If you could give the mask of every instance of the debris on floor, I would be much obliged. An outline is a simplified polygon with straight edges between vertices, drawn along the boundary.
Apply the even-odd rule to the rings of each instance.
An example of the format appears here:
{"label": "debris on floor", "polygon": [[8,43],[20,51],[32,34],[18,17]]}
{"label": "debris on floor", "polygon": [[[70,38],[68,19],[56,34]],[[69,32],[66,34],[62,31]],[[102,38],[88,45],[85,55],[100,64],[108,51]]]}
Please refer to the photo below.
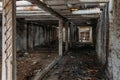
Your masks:
{"label": "debris on floor", "polygon": [[36,50],[35,48],[35,51],[33,51],[30,53],[22,57],[18,57],[17,62],[17,77],[18,75],[17,80],[31,80],[29,79],[35,75],[33,74],[35,74],[39,71],[40,72],[41,71],[49,64],[58,56],[58,53],[54,51],[53,51],[50,53],[48,49],[38,49]]}
{"label": "debris on floor", "polygon": [[[101,69],[102,65],[98,62],[97,55],[95,53],[94,49],[87,47],[89,48],[85,48],[81,47],[83,48],[72,48],[71,51],[69,51],[67,55],[65,55],[62,61],[58,64],[47,74],[46,75],[43,79],[44,80],[104,80],[102,75],[101,73],[99,74],[99,72]],[[101,77],[97,77],[97,75],[101,75],[99,76]]]}

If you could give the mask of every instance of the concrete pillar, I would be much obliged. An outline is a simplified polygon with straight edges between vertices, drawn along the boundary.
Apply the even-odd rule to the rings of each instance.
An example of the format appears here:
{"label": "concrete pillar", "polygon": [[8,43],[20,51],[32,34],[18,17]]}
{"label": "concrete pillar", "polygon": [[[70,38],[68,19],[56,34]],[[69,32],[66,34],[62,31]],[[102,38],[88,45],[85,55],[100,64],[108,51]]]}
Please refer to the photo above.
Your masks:
{"label": "concrete pillar", "polygon": [[16,80],[16,13],[15,8],[16,10],[15,1],[17,0],[4,0],[2,1],[3,3],[3,12],[2,19],[3,17],[2,25],[3,23],[2,28],[2,80]]}
{"label": "concrete pillar", "polygon": [[55,37],[56,33],[55,32],[55,28],[53,28],[53,41],[55,41]]}
{"label": "concrete pillar", "polygon": [[50,42],[49,41],[49,34],[48,25],[46,28],[46,43]]}
{"label": "concrete pillar", "polygon": [[71,29],[72,23],[70,23],[70,27],[69,30],[70,28],[69,35],[70,39],[69,44],[70,49],[72,46],[72,30]]}
{"label": "concrete pillar", "polygon": [[50,43],[50,26],[48,26],[48,30],[49,28],[48,33],[48,43]]}
{"label": "concrete pillar", "polygon": [[[41,43],[41,28],[38,24],[39,30],[39,47]],[[42,28],[43,30],[43,27]],[[44,37],[44,34],[43,35]]]}
{"label": "concrete pillar", "polygon": [[47,25],[45,28],[45,43],[47,43]]}
{"label": "concrete pillar", "polygon": [[68,51],[68,22],[66,22],[65,27],[65,50]]}
{"label": "concrete pillar", "polygon": [[53,28],[53,41],[57,40],[56,39],[56,34],[57,36],[56,32],[56,28]]}
{"label": "concrete pillar", "polygon": [[51,36],[53,42],[53,36],[54,38],[53,33],[53,26],[52,29],[52,35]]}
{"label": "concrete pillar", "polygon": [[89,28],[90,34],[89,35],[90,37],[89,38],[90,42],[93,42],[92,37],[92,27]]}
{"label": "concrete pillar", "polygon": [[27,36],[27,24],[24,20],[24,49],[26,54],[27,52],[27,39],[28,41]]}
{"label": "concrete pillar", "polygon": [[29,30],[30,34],[29,36],[30,38],[30,44],[29,42],[30,46],[30,49],[33,50],[33,24],[32,22],[29,28],[30,32]]}
{"label": "concrete pillar", "polygon": [[63,56],[63,21],[61,20],[59,20],[59,56]]}
{"label": "concrete pillar", "polygon": [[51,26],[49,26],[49,41],[51,44]]}

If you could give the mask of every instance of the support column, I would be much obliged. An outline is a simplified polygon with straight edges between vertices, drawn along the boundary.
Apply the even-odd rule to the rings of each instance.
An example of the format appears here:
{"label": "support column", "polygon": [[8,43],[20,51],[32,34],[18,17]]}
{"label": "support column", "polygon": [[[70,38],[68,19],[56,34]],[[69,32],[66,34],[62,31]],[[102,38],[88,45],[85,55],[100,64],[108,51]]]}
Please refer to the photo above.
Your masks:
{"label": "support column", "polygon": [[72,30],[71,29],[72,23],[70,23],[69,34],[70,39],[69,42],[69,46],[71,49],[72,45]]}
{"label": "support column", "polygon": [[41,44],[41,28],[43,31],[43,37],[44,35],[44,31],[43,27],[42,27],[38,25],[39,31],[39,47]]}
{"label": "support column", "polygon": [[47,27],[46,25],[44,29],[45,31],[45,43],[47,43]]}
{"label": "support column", "polygon": [[46,43],[49,43],[49,34],[48,25],[46,28]]}
{"label": "support column", "polygon": [[48,26],[48,42],[50,45],[50,26]]}
{"label": "support column", "polygon": [[29,28],[30,32],[30,36],[29,34],[30,40],[30,48],[32,52],[33,48],[33,24],[32,22],[30,28],[29,26],[30,30]]}
{"label": "support column", "polygon": [[45,39],[46,41],[45,37],[46,33],[45,32],[45,26],[43,26],[43,33],[44,43],[42,44],[45,44]]}
{"label": "support column", "polygon": [[65,50],[68,51],[68,22],[66,22],[65,29]]}
{"label": "support column", "polygon": [[53,28],[51,26],[51,43],[53,40]]}
{"label": "support column", "polygon": [[27,39],[28,41],[27,36],[27,24],[28,23],[24,22],[24,49],[26,54],[27,52]]}
{"label": "support column", "polygon": [[61,20],[59,20],[59,56],[62,56],[63,54],[63,21]]}
{"label": "support column", "polygon": [[51,27],[49,25],[49,44],[51,41]]}
{"label": "support column", "polygon": [[55,32],[55,28],[53,28],[53,41],[55,41],[55,37],[56,33]]}
{"label": "support column", "polygon": [[2,80],[16,80],[16,12],[15,8],[16,10],[15,1],[17,0],[3,0],[3,15],[2,19],[3,17],[2,26]]}

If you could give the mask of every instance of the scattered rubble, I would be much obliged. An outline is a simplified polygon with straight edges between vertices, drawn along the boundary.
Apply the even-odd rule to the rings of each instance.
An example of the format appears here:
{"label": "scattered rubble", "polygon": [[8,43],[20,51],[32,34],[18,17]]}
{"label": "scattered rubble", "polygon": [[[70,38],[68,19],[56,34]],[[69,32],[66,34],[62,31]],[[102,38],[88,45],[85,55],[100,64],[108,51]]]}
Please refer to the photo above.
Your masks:
{"label": "scattered rubble", "polygon": [[[43,79],[44,80],[104,80],[102,75],[101,73],[99,74],[100,69],[101,70],[102,66],[98,61],[96,53],[95,55],[95,50],[91,48],[74,48],[68,53],[70,54],[65,55],[62,61],[51,70]],[[101,77],[96,77],[99,75]]]}

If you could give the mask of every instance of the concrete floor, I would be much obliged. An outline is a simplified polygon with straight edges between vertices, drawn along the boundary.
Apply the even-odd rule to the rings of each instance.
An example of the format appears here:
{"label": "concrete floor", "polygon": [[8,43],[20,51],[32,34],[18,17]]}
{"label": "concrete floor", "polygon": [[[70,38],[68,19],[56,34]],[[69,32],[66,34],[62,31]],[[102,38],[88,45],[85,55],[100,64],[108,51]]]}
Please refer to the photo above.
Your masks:
{"label": "concrete floor", "polygon": [[102,71],[102,65],[98,62],[97,55],[95,52],[95,51],[91,46],[87,47],[89,46],[80,46],[82,47],[77,47],[71,48],[71,49],[63,58],[49,73],[45,75],[45,77],[41,80],[104,80],[104,75],[103,77],[104,73]]}

